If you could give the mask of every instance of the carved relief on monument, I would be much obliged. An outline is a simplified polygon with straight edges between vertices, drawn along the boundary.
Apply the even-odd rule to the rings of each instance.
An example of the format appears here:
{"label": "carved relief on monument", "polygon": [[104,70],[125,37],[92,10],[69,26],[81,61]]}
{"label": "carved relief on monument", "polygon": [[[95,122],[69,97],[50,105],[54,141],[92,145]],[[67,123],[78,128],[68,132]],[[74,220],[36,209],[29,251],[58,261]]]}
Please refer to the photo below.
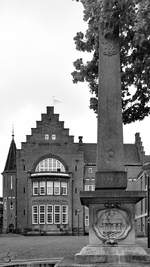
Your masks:
{"label": "carved relief on monument", "polygon": [[111,56],[118,54],[119,54],[119,47],[118,42],[115,42],[115,40],[108,39],[101,35],[100,41],[100,45],[102,49],[104,55]]}
{"label": "carved relief on monument", "polygon": [[93,226],[93,228],[96,234],[99,239],[103,240],[104,243],[111,244],[117,244],[119,240],[124,239],[126,238],[130,230],[132,229],[131,220],[129,216],[126,211],[118,208],[109,208],[102,210],[98,210],[96,216],[96,222]]}

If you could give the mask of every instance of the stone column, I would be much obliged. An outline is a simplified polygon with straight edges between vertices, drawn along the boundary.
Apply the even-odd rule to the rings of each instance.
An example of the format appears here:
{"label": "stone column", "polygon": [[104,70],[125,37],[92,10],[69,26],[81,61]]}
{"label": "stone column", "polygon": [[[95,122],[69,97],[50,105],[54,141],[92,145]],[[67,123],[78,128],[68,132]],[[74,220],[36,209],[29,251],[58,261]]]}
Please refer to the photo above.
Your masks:
{"label": "stone column", "polygon": [[111,188],[125,189],[127,183],[126,174],[124,168],[123,138],[122,122],[121,91],[120,68],[120,59],[119,42],[117,38],[105,38],[100,29],[99,38],[99,78],[98,101],[98,127],[97,150],[97,158],[96,189],[113,189]]}

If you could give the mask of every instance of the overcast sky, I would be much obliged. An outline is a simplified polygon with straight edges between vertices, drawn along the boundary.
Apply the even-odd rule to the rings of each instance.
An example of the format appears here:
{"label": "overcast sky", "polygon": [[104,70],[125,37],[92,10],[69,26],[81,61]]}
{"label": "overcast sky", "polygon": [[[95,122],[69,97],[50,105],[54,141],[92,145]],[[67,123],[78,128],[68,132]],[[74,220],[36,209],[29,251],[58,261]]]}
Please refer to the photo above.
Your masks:
{"label": "overcast sky", "polygon": [[[86,28],[86,24],[83,20],[82,5],[73,0],[0,0],[0,132],[1,136],[0,141],[0,172],[3,171],[11,140],[12,130],[12,125],[14,125],[16,145],[19,149],[21,142],[25,141],[26,135],[31,133],[30,129],[36,125],[36,120],[40,120],[42,113],[46,112],[46,107],[54,104],[54,98],[62,102],[55,104],[55,112],[60,114],[60,119],[65,121],[65,127],[70,128],[70,134],[75,136],[75,142],[81,134],[85,142],[96,142],[96,117],[92,110],[89,109],[89,101],[90,95],[87,84],[80,83],[79,85],[73,84],[71,73],[74,69],[72,64],[75,59],[84,55],[76,51],[73,39],[77,31],[84,31]],[[146,153],[150,154],[150,143],[149,132],[150,118],[146,118],[142,123],[135,123],[124,127],[124,142],[129,143],[134,143],[134,136],[136,132],[140,132]],[[0,181],[0,197],[2,194],[2,185]]]}

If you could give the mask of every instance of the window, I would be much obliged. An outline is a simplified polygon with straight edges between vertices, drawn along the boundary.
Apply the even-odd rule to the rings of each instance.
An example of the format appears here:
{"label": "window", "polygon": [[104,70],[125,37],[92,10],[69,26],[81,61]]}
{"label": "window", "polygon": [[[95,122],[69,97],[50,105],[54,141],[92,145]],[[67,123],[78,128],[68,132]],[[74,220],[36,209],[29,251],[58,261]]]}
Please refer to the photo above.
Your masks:
{"label": "window", "polygon": [[93,171],[93,170],[90,166],[88,169],[89,174],[90,173],[94,172]]}
{"label": "window", "polygon": [[54,134],[52,134],[51,138],[53,139],[51,140],[56,140],[56,135]]}
{"label": "window", "polygon": [[33,195],[38,195],[38,182],[33,182]]}
{"label": "window", "polygon": [[53,195],[53,182],[51,181],[47,181],[47,195]]}
{"label": "window", "polygon": [[61,194],[63,195],[67,195],[67,182],[62,182],[61,185]]}
{"label": "window", "polygon": [[60,195],[60,182],[54,182],[54,195]]}
{"label": "window", "polygon": [[86,191],[95,191],[95,184],[88,185],[90,184],[85,184],[84,189]]}
{"label": "window", "polygon": [[46,192],[45,187],[45,181],[40,181],[40,195],[45,195],[45,190]]}
{"label": "window", "polygon": [[47,219],[46,223],[49,224],[53,224],[53,205],[47,205],[47,210],[46,215],[47,213]]}
{"label": "window", "polygon": [[[68,205],[53,205],[50,204],[46,205],[33,205],[32,208],[32,224],[65,224],[63,225],[68,224]],[[25,215],[25,210],[23,211],[24,215]]]}
{"label": "window", "polygon": [[54,208],[54,223],[56,224],[60,224],[61,222],[61,209],[60,205],[55,205]]}
{"label": "window", "polygon": [[13,202],[11,201],[10,205],[10,209],[13,209]]}
{"label": "window", "polygon": [[39,208],[39,224],[45,224],[45,205],[40,205]]}
{"label": "window", "polygon": [[85,226],[88,227],[89,225],[89,215],[85,215]]}
{"label": "window", "polygon": [[68,222],[68,206],[64,205],[62,207],[62,224],[67,224]]}
{"label": "window", "polygon": [[11,176],[11,191],[13,188],[13,176]]}
{"label": "window", "polygon": [[45,140],[49,140],[49,134],[45,134],[44,138]]}
{"label": "window", "polygon": [[39,163],[36,168],[35,171],[37,172],[48,171],[53,172],[53,171],[57,172],[59,169],[59,172],[65,172],[65,168],[63,164],[58,160],[54,158],[49,158],[45,159],[40,162]]}
{"label": "window", "polygon": [[36,205],[32,206],[32,224],[38,224],[38,207],[39,206]]}
{"label": "window", "polygon": [[95,185],[89,185],[89,191],[95,191]]}

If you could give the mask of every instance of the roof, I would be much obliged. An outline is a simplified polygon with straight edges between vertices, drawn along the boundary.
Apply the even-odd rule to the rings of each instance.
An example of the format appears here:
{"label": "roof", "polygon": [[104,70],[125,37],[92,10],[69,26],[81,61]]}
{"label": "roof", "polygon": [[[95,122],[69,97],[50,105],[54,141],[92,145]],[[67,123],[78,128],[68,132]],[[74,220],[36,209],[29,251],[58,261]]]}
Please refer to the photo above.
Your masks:
{"label": "roof", "polygon": [[[140,159],[139,157],[137,148],[135,144],[124,144],[124,164],[127,165],[141,164]],[[96,164],[96,152],[97,144],[93,143],[83,143],[83,148],[85,161],[88,165],[88,163]]]}
{"label": "roof", "polygon": [[4,170],[5,171],[15,171],[16,169],[16,145],[14,139],[12,139],[9,150],[6,163]]}
{"label": "roof", "polygon": [[145,164],[147,162],[150,162],[150,156],[149,155],[145,155],[144,160]]}

